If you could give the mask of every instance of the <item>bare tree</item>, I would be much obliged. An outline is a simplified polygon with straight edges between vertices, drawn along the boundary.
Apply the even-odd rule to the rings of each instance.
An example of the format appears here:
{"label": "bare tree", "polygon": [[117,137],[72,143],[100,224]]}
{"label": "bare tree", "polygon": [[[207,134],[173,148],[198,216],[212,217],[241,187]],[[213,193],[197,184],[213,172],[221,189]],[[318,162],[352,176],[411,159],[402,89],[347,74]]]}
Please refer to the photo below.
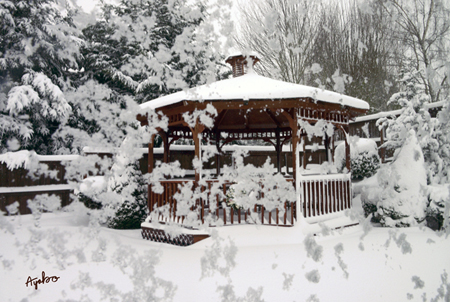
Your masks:
{"label": "bare tree", "polygon": [[389,40],[390,24],[386,18],[386,14],[373,5],[360,7],[356,1],[330,3],[321,13],[321,29],[314,42],[314,62],[319,63],[323,70],[316,78],[310,78],[310,85],[315,81],[329,89],[333,89],[335,84],[333,80],[337,75],[346,76],[345,93],[368,101],[371,105],[372,111],[387,110],[387,101],[396,88],[394,78],[396,68],[392,63],[392,55],[397,53],[398,47]]}
{"label": "bare tree", "polygon": [[239,34],[236,41],[240,48],[252,50],[257,52],[264,58],[260,66],[260,72],[264,75],[295,83],[305,83],[305,72],[312,63],[312,54],[315,37],[320,29],[317,11],[322,10],[322,2],[303,0],[298,1],[286,0],[264,0],[262,1],[251,1],[240,4],[240,22]]}
{"label": "bare tree", "polygon": [[378,0],[377,3],[389,16],[396,25],[392,34],[393,39],[406,48],[403,57],[402,67],[412,66],[417,71],[421,81],[425,86],[425,92],[430,96],[432,101],[438,101],[442,93],[446,86],[448,75],[445,68],[448,63],[450,36],[450,4],[448,1],[436,0]]}
{"label": "bare tree", "polygon": [[291,82],[323,87],[367,100],[375,111],[386,110],[388,98],[395,90],[393,70],[390,65],[392,44],[387,39],[385,13],[373,12],[371,6],[369,11],[361,9],[356,1],[325,1],[261,0],[257,2],[253,1],[241,6],[240,28],[237,43],[240,48],[258,51],[263,56],[261,72],[265,75]]}

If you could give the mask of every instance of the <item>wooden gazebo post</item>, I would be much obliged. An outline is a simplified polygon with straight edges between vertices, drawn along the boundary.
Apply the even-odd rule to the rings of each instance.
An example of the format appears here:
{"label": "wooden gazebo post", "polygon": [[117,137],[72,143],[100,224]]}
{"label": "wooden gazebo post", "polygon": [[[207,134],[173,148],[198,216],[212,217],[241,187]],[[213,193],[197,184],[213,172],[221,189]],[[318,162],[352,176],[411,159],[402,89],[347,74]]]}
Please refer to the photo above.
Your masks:
{"label": "wooden gazebo post", "polygon": [[[194,127],[189,127],[192,133],[193,138],[195,147],[195,157],[199,160],[201,160],[201,152],[200,147],[201,141],[200,136],[203,131],[204,131],[205,127],[204,125],[200,123],[198,119],[197,119]],[[200,170],[196,168],[195,171],[195,180],[196,184],[199,180],[200,182],[201,174],[201,170]]]}
{"label": "wooden gazebo post", "polygon": [[287,119],[292,132],[292,153],[293,163],[292,161],[293,169],[293,174],[294,182],[297,176],[297,165],[299,160],[298,155],[299,132],[298,119],[296,110],[291,110],[293,111],[292,116],[288,111],[284,110],[283,109],[282,113]]}
{"label": "wooden gazebo post", "polygon": [[299,172],[299,143],[300,139],[299,134],[300,134],[298,122],[298,113],[296,109],[293,109],[291,114],[285,110],[282,111],[282,114],[287,118],[292,134],[292,158],[293,176],[294,186],[297,193],[296,196],[297,197],[296,204],[296,220],[300,215],[302,209],[301,204],[302,199],[300,195],[302,194],[300,187],[300,179],[301,175]]}
{"label": "wooden gazebo post", "polygon": [[216,138],[215,143],[217,152],[216,157],[216,173],[218,178],[220,174],[220,168],[221,164],[220,155],[221,151],[220,142],[220,138],[221,134],[219,130],[217,130],[215,134]]}
{"label": "wooden gazebo post", "polygon": [[[154,164],[153,165],[154,158],[154,154],[153,150],[156,133],[151,136],[150,142],[148,144],[148,173],[152,173],[153,172]],[[147,202],[148,208],[151,212],[153,209],[153,202],[151,196],[151,186],[149,183],[148,188],[148,198]]]}
{"label": "wooden gazebo post", "polygon": [[275,151],[276,149],[277,171],[279,173],[281,173],[281,156],[282,148],[280,136],[280,129],[278,126],[275,131],[276,136]]}
{"label": "wooden gazebo post", "polygon": [[350,155],[351,157],[350,149],[350,145],[348,141],[348,136],[346,133],[345,144],[345,149],[346,165],[347,171],[350,172],[351,170],[351,166]]}
{"label": "wooden gazebo post", "polygon": [[158,133],[161,137],[162,139],[164,152],[163,157],[163,161],[164,163],[168,163],[169,161],[170,152],[169,147],[168,137],[168,133],[164,131],[160,130]]}

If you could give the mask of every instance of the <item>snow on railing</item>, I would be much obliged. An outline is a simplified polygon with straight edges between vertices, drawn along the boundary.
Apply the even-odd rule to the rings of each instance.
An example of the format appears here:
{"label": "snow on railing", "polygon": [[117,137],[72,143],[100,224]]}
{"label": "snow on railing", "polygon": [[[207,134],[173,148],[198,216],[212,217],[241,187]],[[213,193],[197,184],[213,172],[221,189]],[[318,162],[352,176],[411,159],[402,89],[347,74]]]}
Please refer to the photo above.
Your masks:
{"label": "snow on railing", "polygon": [[[234,209],[227,204],[225,196],[231,183],[226,183],[221,186],[222,197],[218,194],[211,196],[213,184],[218,181],[207,181],[207,187],[202,187],[202,192],[206,191],[206,196],[195,201],[195,203],[191,208],[191,212],[197,212],[199,220],[203,223],[210,218],[213,222],[211,226],[218,224],[231,225],[235,224],[258,223],[266,225],[275,225],[292,226],[295,222],[296,217],[295,208],[296,210],[295,202],[291,203],[285,202],[283,214],[279,209],[268,210],[262,205],[257,204],[251,209],[246,210],[242,209]],[[177,215],[177,209],[179,206],[174,196],[179,191],[182,186],[189,182],[194,182],[193,180],[164,180],[160,182],[164,189],[162,194],[155,193],[149,187],[149,207],[152,209],[158,209],[158,220],[163,223],[174,222],[184,224],[187,215]],[[211,201],[216,203],[214,209],[211,205]]]}
{"label": "snow on railing", "polygon": [[[267,225],[281,225],[290,226],[294,224],[296,219],[296,203],[285,203],[284,208],[284,213],[278,209],[268,210],[262,205],[257,204],[251,209],[234,209],[227,204],[225,196],[231,183],[223,184],[220,189],[223,194],[211,194],[213,185],[216,181],[207,181],[207,186],[201,188],[201,192],[207,192],[202,198],[198,198],[191,207],[191,212],[197,213],[200,222],[213,221],[210,225],[222,224],[226,225],[231,224],[261,223]],[[351,174],[330,174],[328,175],[302,175],[299,180],[299,191],[301,203],[301,210],[305,218],[317,218],[326,215],[341,212],[351,207]],[[158,221],[165,223],[174,222],[184,224],[187,215],[177,215],[178,204],[174,196],[184,184],[192,181],[192,190],[196,183],[192,180],[164,180],[160,182],[164,189],[162,194],[154,193],[149,187],[149,208],[158,210]],[[215,207],[211,205],[215,202]]]}

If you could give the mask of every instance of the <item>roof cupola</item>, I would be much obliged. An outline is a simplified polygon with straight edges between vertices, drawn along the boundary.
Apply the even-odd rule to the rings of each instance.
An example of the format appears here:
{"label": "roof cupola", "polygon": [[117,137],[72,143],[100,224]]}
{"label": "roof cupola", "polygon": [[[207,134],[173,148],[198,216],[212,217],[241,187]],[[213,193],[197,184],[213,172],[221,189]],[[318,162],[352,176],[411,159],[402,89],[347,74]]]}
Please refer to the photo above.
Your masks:
{"label": "roof cupola", "polygon": [[231,65],[233,73],[233,77],[238,77],[248,73],[249,70],[252,69],[255,64],[260,61],[260,60],[255,52],[250,52],[252,53],[246,54],[239,53],[228,56],[225,62]]}

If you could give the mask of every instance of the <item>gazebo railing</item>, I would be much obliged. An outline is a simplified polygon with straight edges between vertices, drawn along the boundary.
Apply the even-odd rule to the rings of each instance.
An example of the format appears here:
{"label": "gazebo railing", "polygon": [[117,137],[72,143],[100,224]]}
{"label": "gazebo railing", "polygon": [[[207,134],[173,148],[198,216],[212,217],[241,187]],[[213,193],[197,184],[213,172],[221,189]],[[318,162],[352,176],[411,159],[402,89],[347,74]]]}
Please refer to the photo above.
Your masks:
{"label": "gazebo railing", "polygon": [[[296,215],[295,210],[296,209],[295,202],[284,204],[284,213],[278,209],[274,209],[270,211],[263,206],[257,204],[251,209],[246,210],[242,209],[234,209],[226,204],[226,194],[231,183],[223,184],[220,188],[223,194],[222,197],[218,194],[211,196],[213,184],[218,181],[207,181],[207,187],[202,187],[201,190],[206,193],[202,198],[197,199],[191,208],[191,212],[197,212],[200,220],[204,223],[206,219],[211,218],[215,221],[221,220],[224,225],[255,223],[256,222],[267,225],[292,226],[295,222]],[[189,182],[193,182],[192,187],[194,188],[195,181],[191,180],[163,180],[159,182],[163,188],[163,193],[159,194],[152,191],[149,185],[149,209],[159,208],[158,219],[161,222],[167,222],[171,221],[183,224],[186,216],[177,214],[178,203],[174,195],[180,192],[181,187]],[[215,210],[211,206],[211,202],[215,202]]]}
{"label": "gazebo railing", "polygon": [[[197,213],[199,218],[203,223],[209,218],[216,222],[220,219],[224,225],[244,224],[257,222],[266,225],[290,226],[294,224],[296,219],[296,202],[285,203],[283,213],[278,209],[268,210],[262,205],[256,205],[251,209],[234,209],[227,204],[225,196],[231,183],[225,183],[219,188],[223,194],[216,194],[212,196],[211,192],[216,181],[210,180],[201,190],[203,196],[195,201],[190,210]],[[301,209],[305,218],[316,218],[325,215],[340,212],[350,208],[352,203],[351,180],[350,174],[331,174],[329,175],[302,175],[299,181],[302,205]],[[178,205],[174,195],[179,192],[182,186],[192,182],[192,190],[196,183],[192,180],[163,180],[159,182],[163,188],[163,194],[154,193],[149,186],[149,209],[159,208],[158,216],[159,222],[167,222],[172,221],[183,224],[186,216],[177,213]],[[210,206],[214,201],[215,207]]]}
{"label": "gazebo railing", "polygon": [[302,193],[302,210],[305,218],[314,217],[339,212],[351,208],[352,203],[351,182],[351,178],[350,174],[331,174],[329,175],[312,175],[302,176],[300,179],[300,189]]}

